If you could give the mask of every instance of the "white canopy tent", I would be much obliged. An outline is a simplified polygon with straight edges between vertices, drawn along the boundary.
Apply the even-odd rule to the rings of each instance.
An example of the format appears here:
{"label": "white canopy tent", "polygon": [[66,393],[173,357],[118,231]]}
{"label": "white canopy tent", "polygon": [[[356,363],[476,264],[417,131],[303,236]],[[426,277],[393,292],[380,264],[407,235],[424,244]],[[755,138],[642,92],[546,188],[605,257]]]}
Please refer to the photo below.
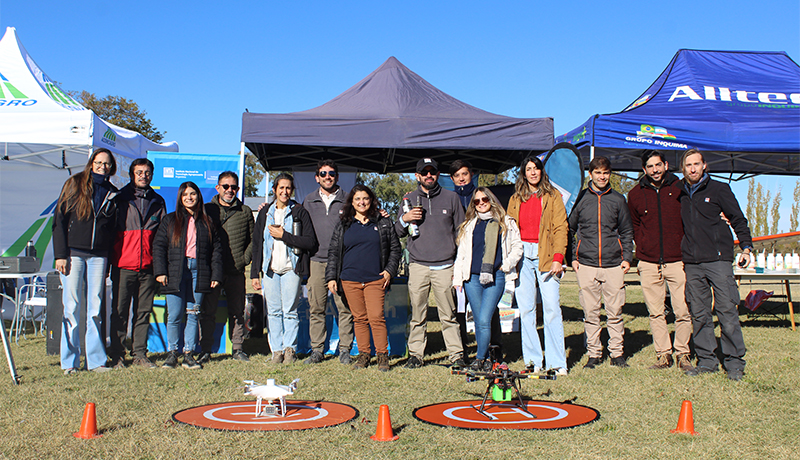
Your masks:
{"label": "white canopy tent", "polygon": [[104,147],[113,152],[117,161],[117,175],[113,180],[118,187],[127,182],[127,171],[132,159],[146,157],[147,151],[179,151],[176,141],[158,145],[138,133],[108,123],[67,95],[36,64],[17,37],[16,30],[10,26],[0,42],[0,256],[16,256],[22,253],[28,241],[34,241],[39,257],[43,257],[43,267],[52,267],[51,222],[54,206],[63,184],[70,175],[79,172],[85,166],[88,154],[95,148]]}

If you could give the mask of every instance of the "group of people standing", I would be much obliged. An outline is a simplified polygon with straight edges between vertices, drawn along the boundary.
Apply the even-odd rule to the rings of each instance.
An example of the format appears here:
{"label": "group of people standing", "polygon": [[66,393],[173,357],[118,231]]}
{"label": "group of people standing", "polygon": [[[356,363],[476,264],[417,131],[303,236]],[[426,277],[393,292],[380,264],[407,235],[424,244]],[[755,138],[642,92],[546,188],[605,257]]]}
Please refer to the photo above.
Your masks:
{"label": "group of people standing", "polygon": [[[465,367],[466,320],[457,307],[459,294],[464,293],[473,313],[477,351],[471,369],[490,370],[501,346],[498,305],[504,291],[513,290],[520,313],[523,361],[531,372],[549,369],[559,375],[568,375],[559,289],[565,266],[570,263],[577,275],[588,350],[587,369],[602,363],[600,312],[601,297],[605,299],[611,365],[627,367],[623,347],[624,276],[632,265],[634,240],[657,355],[655,368],[671,367],[673,350],[680,368],[690,375],[717,371],[709,289],[714,288],[714,307],[722,325],[722,349],[729,378],[737,380],[743,375],[745,350],[737,315],[738,291],[732,283],[733,242],[727,222],[733,227],[747,256],[752,246],[747,224],[729,187],[709,179],[701,152],[690,150],[682,158],[683,181],[678,181],[659,152],[647,152],[642,159],[644,175],[627,199],[610,187],[611,162],[598,156],[589,164],[590,183],[578,196],[569,217],[558,189],[550,182],[541,160],[533,155],[522,161],[507,212],[489,188],[474,186],[471,164],[459,159],[449,166],[455,193],[439,185],[440,166],[433,158],[420,159],[416,166],[417,187],[403,198],[416,205],[404,207],[396,222],[390,221],[370,187],[356,184],[346,195],[338,184],[338,168],[332,160],[320,160],[314,177],[319,185],[301,204],[292,198],[296,186],[291,174],[282,173],[273,180],[274,200],[261,207],[254,222],[251,210],[237,199],[238,178],[234,172],[220,173],[216,196],[204,206],[201,191],[190,181],[180,186],[175,212],[167,214],[163,199],[149,186],[154,166],[146,159],[135,160],[129,170],[131,182],[119,192],[107,179],[117,171],[112,153],[105,149],[95,150],[84,171],[68,179],[60,196],[53,227],[56,264],[63,284],[62,367],[68,375],[78,370],[80,354],[76,311],[80,302],[87,302],[86,367],[99,372],[124,365],[129,306],[133,300],[133,364],[155,367],[147,356],[146,335],[157,282],[167,299],[168,356],[162,367],[176,367],[182,354],[182,367],[195,369],[210,360],[217,301],[223,288],[227,294],[234,359],[249,361],[243,350],[245,267],[252,261],[250,276],[252,287],[263,292],[267,310],[268,340],[274,364],[296,362],[299,321],[297,310],[303,278],[308,278],[310,352],[306,364],[323,362],[329,292],[338,308],[339,361],[360,370],[370,365],[373,344],[379,371],[389,371],[388,336],[384,314],[384,295],[397,272],[402,253],[399,238],[407,236],[409,297],[411,305],[406,369],[424,366],[429,295],[434,294],[449,360],[454,366]],[[100,328],[100,298],[109,260],[113,285],[112,338],[107,356]],[[667,285],[676,321],[674,347],[666,325],[664,302]],[[544,348],[537,332],[537,297],[542,299]],[[699,366],[691,366],[688,342],[693,333]],[[354,363],[351,355],[354,336],[359,350]],[[202,352],[195,357],[198,338]]]}
{"label": "group of people standing", "polygon": [[[101,147],[93,152],[84,170],[68,179],[59,197],[53,223],[53,244],[56,269],[61,276],[63,312],[61,336],[61,366],[65,374],[75,374],[80,368],[79,306],[86,304],[86,369],[99,373],[126,366],[126,339],[130,322],[132,331],[131,352],[134,365],[150,368],[156,367],[147,354],[147,337],[154,296],[158,290],[167,298],[167,356],[162,367],[175,368],[181,359],[182,368],[197,369],[210,360],[213,344],[217,303],[223,288],[226,293],[231,326],[232,358],[243,361],[250,360],[242,349],[244,338],[245,269],[252,257],[253,212],[237,198],[238,176],[229,170],[220,174],[216,188],[218,195],[205,205],[200,188],[191,181],[180,184],[175,211],[167,214],[165,200],[150,187],[155,166],[147,159],[134,159],[129,170],[130,182],[119,191],[109,180],[116,172],[116,162],[110,150]],[[110,347],[106,348],[101,316],[101,308],[105,281],[110,270],[112,284]],[[202,352],[196,355],[198,338]]]}

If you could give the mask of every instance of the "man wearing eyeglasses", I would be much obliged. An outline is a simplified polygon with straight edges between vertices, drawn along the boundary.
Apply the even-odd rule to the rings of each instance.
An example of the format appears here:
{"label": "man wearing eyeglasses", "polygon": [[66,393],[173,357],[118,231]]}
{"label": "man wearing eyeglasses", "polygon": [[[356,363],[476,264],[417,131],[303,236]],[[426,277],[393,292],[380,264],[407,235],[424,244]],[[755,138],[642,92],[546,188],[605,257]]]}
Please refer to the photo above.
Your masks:
{"label": "man wearing eyeglasses", "polygon": [[[312,352],[305,362],[307,364],[316,364],[323,360],[326,335],[326,308],[328,304],[328,292],[325,276],[329,246],[334,229],[339,221],[345,199],[344,193],[338,183],[338,168],[334,160],[319,160],[315,180],[321,186],[306,196],[303,205],[310,215],[319,245],[318,251],[311,257],[310,275],[307,282],[309,298],[309,332]],[[334,300],[338,310],[339,359],[342,364],[350,364],[352,359],[350,355],[353,339],[353,325],[352,314],[339,295],[333,294]]]}
{"label": "man wearing eyeglasses", "polygon": [[202,352],[197,361],[202,364],[210,361],[216,323],[216,314],[218,301],[223,288],[226,294],[233,358],[240,361],[250,361],[243,349],[244,334],[245,282],[245,269],[252,259],[252,236],[254,228],[254,221],[252,209],[243,204],[236,195],[239,189],[238,175],[231,171],[224,171],[218,176],[217,193],[210,202],[205,204],[205,212],[214,223],[220,237],[223,255],[223,281],[209,293],[204,296],[199,319],[200,323],[200,343]]}
{"label": "man wearing eyeglasses", "polygon": [[118,212],[117,235],[111,257],[112,300],[110,357],[114,368],[125,367],[124,358],[126,353],[124,344],[127,334],[131,304],[133,315],[132,344],[133,364],[147,368],[156,367],[147,357],[147,340],[149,321],[156,289],[156,282],[152,267],[152,243],[161,220],[166,214],[165,200],[149,186],[153,176],[154,164],[145,158],[138,158],[132,162],[129,171],[130,183],[123,187],[116,199]]}
{"label": "man wearing eyeglasses", "polygon": [[427,327],[428,297],[432,289],[436,301],[443,337],[452,365],[464,367],[463,350],[458,323],[455,318],[455,305],[452,286],[453,266],[456,254],[457,226],[464,221],[465,212],[457,194],[442,188],[438,182],[439,174],[438,162],[430,158],[423,158],[417,162],[415,176],[419,184],[418,188],[406,194],[404,198],[410,200],[411,210],[400,215],[394,229],[401,238],[409,234],[408,228],[413,221],[419,227],[419,235],[408,237],[406,245],[410,257],[408,287],[412,310],[408,341],[409,358],[404,367],[412,369],[422,367],[427,340]]}

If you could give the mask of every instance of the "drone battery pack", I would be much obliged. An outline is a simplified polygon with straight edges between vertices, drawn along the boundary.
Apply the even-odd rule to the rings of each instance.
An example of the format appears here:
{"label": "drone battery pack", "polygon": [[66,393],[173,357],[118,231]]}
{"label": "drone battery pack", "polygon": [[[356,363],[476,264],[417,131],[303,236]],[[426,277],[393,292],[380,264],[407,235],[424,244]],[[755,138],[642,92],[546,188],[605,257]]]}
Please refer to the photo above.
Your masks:
{"label": "drone battery pack", "polygon": [[0,273],[35,273],[40,269],[41,263],[41,259],[34,257],[0,257]]}

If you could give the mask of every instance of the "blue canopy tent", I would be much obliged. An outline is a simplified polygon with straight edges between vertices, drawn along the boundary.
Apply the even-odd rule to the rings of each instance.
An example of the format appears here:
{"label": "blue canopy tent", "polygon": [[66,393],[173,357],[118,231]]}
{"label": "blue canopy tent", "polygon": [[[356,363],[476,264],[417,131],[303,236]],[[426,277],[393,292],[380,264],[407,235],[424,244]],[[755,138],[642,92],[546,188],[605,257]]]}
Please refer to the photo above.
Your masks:
{"label": "blue canopy tent", "polygon": [[730,179],[739,180],[760,174],[800,174],[800,67],[784,52],[746,52],[682,50],[677,52],[667,67],[649,88],[622,112],[594,115],[582,125],[557,138],[556,142],[568,142],[578,147],[585,164],[596,155],[608,156],[615,170],[641,171],[641,154],[647,150],[659,150],[673,167],[677,168],[682,152],[689,148],[697,148],[703,151],[711,172],[730,174]]}

